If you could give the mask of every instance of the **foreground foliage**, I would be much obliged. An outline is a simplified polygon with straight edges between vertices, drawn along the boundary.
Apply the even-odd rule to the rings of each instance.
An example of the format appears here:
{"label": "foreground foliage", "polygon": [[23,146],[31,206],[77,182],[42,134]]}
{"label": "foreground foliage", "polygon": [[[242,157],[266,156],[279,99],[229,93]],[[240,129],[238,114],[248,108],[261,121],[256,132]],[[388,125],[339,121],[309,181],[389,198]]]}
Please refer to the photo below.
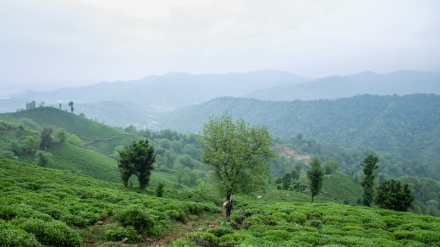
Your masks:
{"label": "foreground foliage", "polygon": [[168,246],[288,246],[397,246],[440,246],[440,219],[429,216],[422,216],[405,212],[399,212],[382,209],[376,209],[363,206],[352,206],[335,203],[309,203],[295,202],[296,198],[292,196],[290,200],[284,202],[274,201],[273,197],[261,199],[235,196],[235,208],[230,219],[223,220],[221,227],[188,234],[186,238],[174,241]]}
{"label": "foreground foliage", "polygon": [[176,192],[165,192],[178,199],[154,197],[154,191],[148,194],[142,194],[134,192],[116,184],[97,180],[72,174],[68,172],[44,168],[15,161],[0,157],[0,246],[83,246],[86,242],[104,246],[112,245],[111,242],[119,242],[126,238],[128,243],[136,243],[147,237],[157,237],[171,230],[172,225],[178,222],[186,222],[188,218],[206,213],[218,213],[219,207],[213,202],[198,196],[196,192],[190,195],[195,201],[187,196],[181,196]]}

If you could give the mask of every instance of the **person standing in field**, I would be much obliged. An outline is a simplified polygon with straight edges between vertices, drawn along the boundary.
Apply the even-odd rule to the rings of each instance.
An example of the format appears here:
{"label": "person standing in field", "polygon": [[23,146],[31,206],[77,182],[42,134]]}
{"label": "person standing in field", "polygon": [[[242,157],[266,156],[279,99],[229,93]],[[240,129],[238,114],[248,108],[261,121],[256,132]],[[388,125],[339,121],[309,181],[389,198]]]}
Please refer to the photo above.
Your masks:
{"label": "person standing in field", "polygon": [[231,213],[233,206],[233,199],[231,194],[228,199],[225,203],[224,206],[226,210],[226,218],[230,218]]}

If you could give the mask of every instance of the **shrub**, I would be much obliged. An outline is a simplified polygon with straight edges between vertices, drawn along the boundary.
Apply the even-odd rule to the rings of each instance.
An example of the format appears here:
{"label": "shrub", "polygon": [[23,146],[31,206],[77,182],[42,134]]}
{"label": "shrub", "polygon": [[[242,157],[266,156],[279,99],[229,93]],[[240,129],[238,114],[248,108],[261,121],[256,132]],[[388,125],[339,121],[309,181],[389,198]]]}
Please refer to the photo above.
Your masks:
{"label": "shrub", "polygon": [[312,227],[314,227],[320,229],[322,226],[322,221],[318,220],[312,220],[310,221],[309,221],[308,225]]}
{"label": "shrub", "polygon": [[160,182],[160,184],[159,182],[156,188],[155,195],[158,197],[163,197],[164,191],[164,185],[165,187],[164,183]]}
{"label": "shrub", "polygon": [[200,246],[194,243],[189,240],[177,239],[179,240],[176,240],[172,242],[167,245],[169,247],[198,247]]}
{"label": "shrub", "polygon": [[189,239],[194,243],[200,246],[205,247],[218,246],[218,242],[219,242],[218,238],[213,234],[208,232],[196,232],[188,234]]}
{"label": "shrub", "polygon": [[30,218],[41,219],[45,221],[49,221],[52,220],[52,217],[46,214],[34,210],[28,206],[26,205],[0,205],[0,219],[9,220],[16,218]]}
{"label": "shrub", "polygon": [[290,238],[290,234],[287,231],[283,230],[269,230],[271,231],[267,231],[265,235],[265,239],[274,242],[283,242],[289,239]]}
{"label": "shrub", "polygon": [[217,237],[220,237],[227,234],[232,234],[234,231],[232,229],[224,227],[219,227],[215,228],[210,228],[208,231],[208,232],[213,234]]}
{"label": "shrub", "polygon": [[42,247],[42,246],[35,237],[34,235],[14,226],[9,224],[2,220],[0,220],[0,227],[1,231],[0,238],[0,242],[1,246],[17,246],[38,247]]}
{"label": "shrub", "polygon": [[40,243],[51,246],[64,246],[68,247],[81,246],[82,241],[80,237],[77,233],[62,222],[58,221],[52,221],[46,222],[40,219],[29,219],[19,223],[20,228],[21,228],[27,232],[34,234]]}
{"label": "shrub", "polygon": [[261,215],[256,214],[246,218],[243,222],[242,227],[246,229],[253,225],[257,225],[264,224],[265,218],[265,217]]}
{"label": "shrub", "polygon": [[226,234],[220,237],[219,240],[219,246],[224,247],[232,247],[237,246],[245,240],[245,239],[252,238],[252,235],[247,234],[243,233],[236,233],[232,234]]}
{"label": "shrub", "polygon": [[187,216],[184,210],[176,205],[172,204],[168,204],[163,207],[163,210],[167,210],[164,212],[171,217],[169,218],[183,222],[186,222]]}
{"label": "shrub", "polygon": [[135,242],[139,240],[139,237],[136,231],[132,226],[129,226],[125,228],[123,227],[118,227],[115,229],[108,230],[104,232],[105,238],[108,241],[120,241],[124,239],[125,238],[127,238],[129,243],[131,243]]}
{"label": "shrub", "polygon": [[290,222],[295,223],[302,225],[304,225],[307,219],[307,216],[304,214],[300,212],[292,212],[291,214],[287,216],[287,220]]}
{"label": "shrub", "polygon": [[146,232],[155,226],[155,222],[151,216],[147,213],[145,209],[138,206],[129,206],[125,208],[122,208],[124,209],[118,211],[115,216],[117,220],[118,221],[125,227],[131,226],[135,228],[138,233],[141,233]]}

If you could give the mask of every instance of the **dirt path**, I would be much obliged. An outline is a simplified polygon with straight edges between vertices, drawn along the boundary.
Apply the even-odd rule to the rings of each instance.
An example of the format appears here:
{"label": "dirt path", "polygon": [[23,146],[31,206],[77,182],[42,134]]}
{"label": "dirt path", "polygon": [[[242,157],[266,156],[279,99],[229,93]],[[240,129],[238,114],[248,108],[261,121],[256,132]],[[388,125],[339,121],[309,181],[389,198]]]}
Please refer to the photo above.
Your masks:
{"label": "dirt path", "polygon": [[191,232],[202,231],[207,228],[215,228],[219,226],[222,220],[225,216],[220,213],[216,217],[210,216],[212,217],[203,218],[203,217],[197,220],[190,220],[185,224],[181,223],[177,225],[173,226],[173,230],[161,237],[156,239],[152,238],[146,238],[143,246],[152,247],[160,247],[165,246],[171,242],[177,239],[184,237]]}

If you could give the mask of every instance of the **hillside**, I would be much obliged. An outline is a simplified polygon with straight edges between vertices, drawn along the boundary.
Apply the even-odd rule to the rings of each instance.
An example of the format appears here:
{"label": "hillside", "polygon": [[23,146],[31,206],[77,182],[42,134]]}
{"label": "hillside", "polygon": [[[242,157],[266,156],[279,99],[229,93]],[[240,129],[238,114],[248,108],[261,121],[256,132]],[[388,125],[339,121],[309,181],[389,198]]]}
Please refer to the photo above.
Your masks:
{"label": "hillside", "polygon": [[[48,109],[37,108],[21,112],[21,118],[15,118],[16,114],[0,114],[0,118],[10,122],[0,122],[0,152],[3,156],[24,161],[30,164],[36,162],[35,154],[40,144],[40,131],[44,128],[35,121],[51,122],[51,118],[60,125],[65,127],[69,130],[82,129],[87,133],[91,129],[104,129],[110,136],[104,137],[99,133],[92,137],[101,137],[88,141],[76,140],[73,134],[67,131],[67,141],[61,142],[56,138],[54,145],[45,151],[51,155],[53,162],[44,165],[48,167],[64,170],[77,174],[119,183],[119,173],[116,167],[116,150],[128,145],[138,138],[147,138],[154,147],[156,154],[155,171],[152,175],[151,184],[155,185],[162,182],[171,187],[181,189],[192,187],[213,182],[209,168],[200,161],[202,150],[198,135],[188,133],[184,134],[175,131],[167,130],[155,132],[144,130],[137,131],[133,128],[124,129],[124,134],[120,134],[121,129],[116,129],[84,118],[71,113],[52,108]],[[270,171],[275,180],[299,166],[307,170],[309,161],[312,156],[319,157],[324,163],[333,159],[338,159],[338,173],[334,173],[326,179],[324,192],[336,201],[345,203],[355,204],[361,195],[359,181],[363,174],[360,164],[364,158],[371,154],[379,156],[379,172],[381,179],[396,178],[403,176],[410,176],[410,183],[413,187],[417,195],[415,203],[419,212],[437,215],[438,205],[430,202],[438,200],[438,181],[429,182],[420,177],[427,177],[436,178],[435,167],[430,167],[417,165],[413,166],[408,161],[384,152],[379,152],[369,148],[350,148],[317,142],[312,139],[299,136],[288,138],[273,137],[273,148],[280,155],[270,161]],[[58,138],[56,134],[61,127],[50,125],[55,131],[54,137]],[[299,183],[304,184],[308,183],[304,173]],[[138,181],[133,177],[131,181],[135,187]],[[68,122],[58,120],[63,119]]]}
{"label": "hillside", "polygon": [[316,196],[317,203],[308,203],[309,195],[290,191],[269,191],[258,196],[235,196],[235,204],[231,219],[225,219],[221,210],[219,196],[213,193],[212,187],[183,191],[166,190],[163,198],[154,197],[151,187],[144,193],[138,193],[124,188],[120,185],[79,176],[63,171],[48,169],[0,158],[0,232],[0,242],[7,246],[113,246],[155,246],[162,243],[171,246],[236,246],[241,244],[248,246],[321,246],[325,245],[350,246],[439,246],[440,219],[433,217],[393,211],[332,203],[324,196]]}
{"label": "hillside", "polygon": [[348,147],[368,147],[379,151],[388,152],[400,158],[433,168],[439,169],[437,162],[440,158],[438,150],[440,146],[440,110],[440,95],[415,94],[403,96],[378,96],[366,95],[334,100],[274,102],[224,97],[201,104],[177,110],[158,119],[158,126],[173,129],[184,132],[200,133],[205,122],[213,115],[218,116],[228,111],[235,118],[242,118],[251,124],[266,125],[270,133],[277,136],[292,138],[299,135],[325,143]]}

